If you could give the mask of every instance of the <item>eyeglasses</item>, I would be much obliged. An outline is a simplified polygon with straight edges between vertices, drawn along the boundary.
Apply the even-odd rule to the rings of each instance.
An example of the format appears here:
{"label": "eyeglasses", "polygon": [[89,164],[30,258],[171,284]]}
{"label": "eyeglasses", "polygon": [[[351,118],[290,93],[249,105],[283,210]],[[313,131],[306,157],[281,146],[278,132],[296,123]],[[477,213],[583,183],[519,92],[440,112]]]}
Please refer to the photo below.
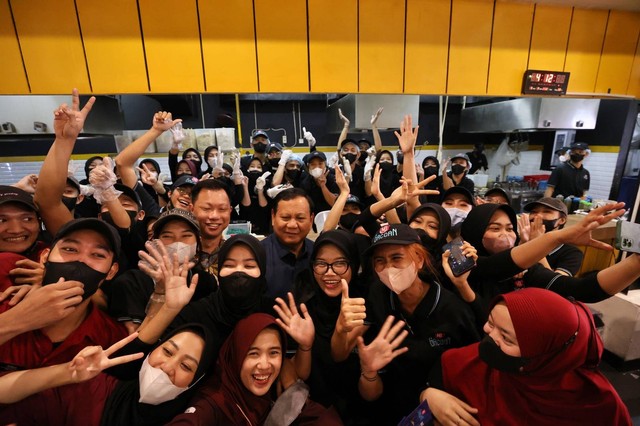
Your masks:
{"label": "eyeglasses", "polygon": [[313,271],[316,273],[321,275],[327,273],[330,267],[334,273],[338,275],[342,275],[342,274],[346,273],[350,266],[347,261],[337,261],[330,264],[326,262],[320,261],[315,261],[313,264]]}
{"label": "eyeglasses", "polygon": [[176,188],[176,189],[180,195],[191,195],[192,190],[190,189],[192,188],[180,187]]}

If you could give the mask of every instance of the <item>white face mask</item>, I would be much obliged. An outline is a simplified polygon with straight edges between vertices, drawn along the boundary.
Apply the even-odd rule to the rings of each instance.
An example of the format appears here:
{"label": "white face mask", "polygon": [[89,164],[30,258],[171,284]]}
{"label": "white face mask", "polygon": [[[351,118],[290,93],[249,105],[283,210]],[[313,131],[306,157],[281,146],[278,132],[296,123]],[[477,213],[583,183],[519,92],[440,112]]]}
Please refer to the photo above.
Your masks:
{"label": "white face mask", "polygon": [[165,246],[165,250],[166,250],[170,260],[173,260],[173,255],[176,254],[178,258],[178,262],[181,264],[186,261],[193,259],[195,257],[197,250],[197,244],[195,243],[190,245],[185,243],[179,242],[175,242]]}
{"label": "white face mask", "polygon": [[157,405],[174,399],[188,389],[188,387],[182,388],[174,385],[169,377],[165,372],[158,368],[152,367],[148,362],[149,355],[144,360],[139,373],[139,385],[140,397],[139,402],[153,405]]}
{"label": "white face mask", "polygon": [[411,286],[417,277],[417,271],[414,263],[413,262],[408,266],[401,269],[392,267],[386,268],[378,274],[379,279],[391,290],[397,294],[399,294]]}
{"label": "white face mask", "polygon": [[323,175],[324,173],[324,169],[320,167],[317,167],[309,170],[309,174],[315,179],[317,179]]}
{"label": "white face mask", "polygon": [[217,160],[216,157],[211,157],[207,160],[207,163],[211,168],[215,168],[217,164]]}
{"label": "white face mask", "polygon": [[567,158],[566,160],[566,156],[562,155],[560,155],[558,159],[559,159],[559,161],[563,163],[566,162]]}
{"label": "white face mask", "polygon": [[248,169],[248,172],[257,172],[262,173],[262,170],[260,169],[255,168],[252,168]]}
{"label": "white face mask", "polygon": [[451,226],[454,226],[462,222],[467,218],[468,212],[463,211],[457,208],[445,208],[445,209],[449,214],[451,218]]}

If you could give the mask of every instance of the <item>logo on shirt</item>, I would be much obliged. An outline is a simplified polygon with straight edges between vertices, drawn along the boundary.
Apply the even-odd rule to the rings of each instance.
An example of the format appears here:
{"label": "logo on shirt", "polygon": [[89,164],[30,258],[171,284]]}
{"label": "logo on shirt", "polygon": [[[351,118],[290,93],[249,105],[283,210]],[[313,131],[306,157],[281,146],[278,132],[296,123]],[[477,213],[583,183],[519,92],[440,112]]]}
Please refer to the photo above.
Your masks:
{"label": "logo on shirt", "polygon": [[428,341],[431,347],[438,347],[451,345],[451,337],[447,336],[446,333],[442,332],[435,332],[433,336],[428,338]]}

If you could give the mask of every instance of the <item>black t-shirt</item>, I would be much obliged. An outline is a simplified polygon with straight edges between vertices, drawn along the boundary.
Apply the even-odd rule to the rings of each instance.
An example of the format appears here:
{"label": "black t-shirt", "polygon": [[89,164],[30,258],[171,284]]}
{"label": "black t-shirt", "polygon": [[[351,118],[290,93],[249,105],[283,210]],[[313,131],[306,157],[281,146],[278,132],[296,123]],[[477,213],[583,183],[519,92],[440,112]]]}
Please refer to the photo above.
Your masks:
{"label": "black t-shirt", "polygon": [[582,166],[578,169],[571,162],[567,162],[562,164],[552,171],[551,175],[548,181],[548,185],[554,187],[552,197],[556,197],[557,195],[582,197],[589,189],[590,185],[590,176],[589,171]]}
{"label": "black t-shirt", "polygon": [[570,245],[561,245],[549,253],[546,257],[549,264],[553,270],[561,270],[572,276],[576,275],[580,269],[583,258],[583,254],[577,247]]}
{"label": "black t-shirt", "polygon": [[[474,182],[465,175],[462,180],[458,183],[457,184],[453,178],[451,173],[448,173],[448,175],[452,180],[454,186],[458,186],[467,189],[473,196],[474,192],[475,186]],[[440,197],[443,197],[442,196],[446,190],[444,188],[444,184],[441,179],[440,183],[442,187],[438,188],[440,192]]]}
{"label": "black t-shirt", "polygon": [[480,337],[475,325],[475,318],[470,308],[456,296],[436,282],[432,282],[427,293],[410,316],[402,311],[398,297],[379,281],[372,284],[367,301],[367,318],[372,324],[364,337],[367,345],[375,338],[388,315],[392,315],[406,322],[409,335],[401,345],[409,348],[408,352],[395,358],[379,373],[384,385],[384,392],[376,405],[380,412],[376,414],[380,420],[378,424],[396,424],[419,404],[419,393],[426,388],[430,369],[447,349],[461,347],[478,341]]}

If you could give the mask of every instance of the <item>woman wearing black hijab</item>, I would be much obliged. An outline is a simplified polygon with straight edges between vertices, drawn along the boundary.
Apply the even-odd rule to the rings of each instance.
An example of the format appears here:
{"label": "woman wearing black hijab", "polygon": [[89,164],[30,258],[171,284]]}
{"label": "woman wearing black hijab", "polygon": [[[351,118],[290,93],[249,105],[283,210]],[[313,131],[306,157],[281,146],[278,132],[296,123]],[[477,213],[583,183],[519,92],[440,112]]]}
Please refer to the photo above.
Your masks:
{"label": "woman wearing black hijab", "polygon": [[[189,285],[186,278],[188,273],[185,267],[175,271],[171,262],[162,263],[162,269],[166,268],[173,277],[167,280],[165,286],[165,294],[153,294],[150,298],[146,317],[140,328],[140,340],[147,343],[155,343],[161,334],[187,323],[199,321],[212,333],[216,350],[216,354],[239,320],[255,312],[273,313],[273,301],[265,297],[266,287],[266,255],[262,246],[255,237],[248,235],[234,235],[222,244],[218,254],[218,290],[196,301],[190,301],[197,284],[197,279],[192,279]],[[159,263],[164,262],[161,258],[155,258]]]}
{"label": "woman wearing black hijab", "polygon": [[[133,356],[135,361],[113,367],[103,372],[89,371],[87,367],[100,369],[117,364],[98,359],[108,357],[118,344],[104,351],[99,347],[86,347],[69,363],[31,371],[31,380],[44,380],[43,386],[58,386],[32,395],[22,400],[0,408],[0,423],[5,424],[9,423],[26,424],[46,424],[51,426],[110,425],[131,425],[140,426],[164,424],[185,409],[198,384],[210,368],[215,357],[213,341],[208,330],[200,324],[184,324],[156,346],[145,345],[131,336],[121,342],[131,341],[112,356],[117,357],[128,354],[149,354],[145,357]],[[46,377],[36,375],[48,369]]]}
{"label": "woman wearing black hijab", "polygon": [[[358,249],[353,233],[340,230],[325,231],[316,239],[311,256],[311,264],[309,269],[299,274],[294,285],[294,297],[297,303],[304,303],[315,324],[316,336],[313,347],[311,374],[307,381],[310,387],[313,400],[327,406],[334,405],[345,422],[356,417],[357,408],[351,404],[358,399],[357,383],[351,379],[359,373],[359,361],[357,355],[353,354],[345,361],[340,363],[334,362],[331,356],[331,341],[340,312],[343,291],[347,291],[350,297],[363,297],[363,292],[358,277],[360,266]],[[342,279],[346,282],[347,289],[343,289]]]}

